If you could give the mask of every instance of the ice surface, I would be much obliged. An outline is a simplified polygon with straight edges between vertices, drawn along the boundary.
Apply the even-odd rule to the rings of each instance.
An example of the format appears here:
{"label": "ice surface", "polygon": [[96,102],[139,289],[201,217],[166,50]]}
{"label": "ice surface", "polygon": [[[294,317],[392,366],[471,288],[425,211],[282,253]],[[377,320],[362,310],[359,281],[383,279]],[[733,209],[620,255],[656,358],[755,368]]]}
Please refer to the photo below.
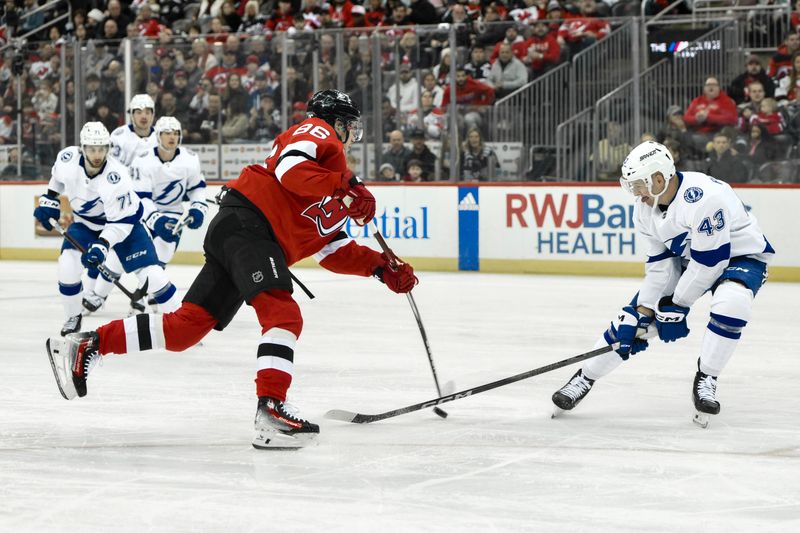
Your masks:
{"label": "ice surface", "polygon": [[[697,354],[708,311],[708,298],[701,300],[689,315],[691,337],[677,344],[656,344],[597,383],[589,397],[573,412],[551,421],[550,395],[577,370],[573,366],[442,406],[451,415],[445,421],[426,410],[370,425],[353,425],[321,418],[332,407],[375,413],[436,397],[425,352],[406,298],[389,292],[375,280],[337,276],[318,270],[295,271],[317,296],[313,302],[297,291],[306,326],[296,354],[296,374],[290,397],[310,420],[321,423],[320,446],[292,452],[251,449],[256,344],[261,333],[252,310],[245,307],[225,332],[212,332],[200,346],[181,353],[154,352],[108,357],[91,373],[88,397],[68,403],[58,393],[44,349],[45,338],[57,333],[63,321],[54,262],[0,262],[0,531],[182,532],[315,531],[701,531],[800,532],[800,402],[798,395],[800,355],[796,346],[800,285],[768,283],[756,299],[753,319],[718,385],[722,411],[705,431],[693,425],[690,394]],[[639,281],[624,279],[441,273],[422,273],[415,296],[427,330],[441,381],[454,380],[458,391],[586,352],[616,312],[635,292]],[[127,304],[117,290],[104,311],[85,320],[85,327],[97,326],[125,313]],[[179,289],[185,292],[199,267],[171,266],[169,272]]]}

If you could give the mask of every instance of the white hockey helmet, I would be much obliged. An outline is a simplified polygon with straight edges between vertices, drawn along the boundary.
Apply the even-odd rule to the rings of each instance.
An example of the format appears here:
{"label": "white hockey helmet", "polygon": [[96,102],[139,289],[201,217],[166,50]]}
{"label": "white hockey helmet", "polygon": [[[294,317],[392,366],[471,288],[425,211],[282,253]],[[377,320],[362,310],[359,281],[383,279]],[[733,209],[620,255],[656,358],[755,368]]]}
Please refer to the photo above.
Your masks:
{"label": "white hockey helmet", "polygon": [[104,125],[100,122],[87,122],[81,129],[79,137],[81,146],[110,146],[110,134]]}
{"label": "white hockey helmet", "polygon": [[620,182],[621,186],[630,193],[634,194],[634,183],[641,180],[646,187],[650,196],[656,197],[664,192],[655,195],[652,190],[652,176],[657,173],[661,173],[667,183],[676,173],[673,157],[667,147],[654,141],[646,141],[635,147],[629,154],[622,164]]}
{"label": "white hockey helmet", "polygon": [[157,141],[160,148],[165,149],[165,148],[161,143],[161,133],[168,132],[177,132],[179,135],[178,144],[180,144],[182,140],[182,130],[180,122],[177,118],[170,116],[161,116],[156,122],[154,128]]}
{"label": "white hockey helmet", "polygon": [[155,104],[152,98],[147,94],[137,94],[132,97],[128,107],[128,113],[132,114],[134,110],[138,110],[151,109],[155,112]]}

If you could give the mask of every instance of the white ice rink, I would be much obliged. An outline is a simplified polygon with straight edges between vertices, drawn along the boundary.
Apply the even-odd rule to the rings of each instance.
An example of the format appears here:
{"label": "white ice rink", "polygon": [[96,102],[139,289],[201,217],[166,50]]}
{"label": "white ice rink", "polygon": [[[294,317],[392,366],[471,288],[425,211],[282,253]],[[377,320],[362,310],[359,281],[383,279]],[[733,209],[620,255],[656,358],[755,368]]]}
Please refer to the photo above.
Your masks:
{"label": "white ice rink", "polygon": [[[55,262],[0,262],[0,532],[74,532],[473,531],[800,532],[800,352],[797,348],[800,284],[767,283],[756,299],[753,319],[718,385],[722,411],[705,431],[693,424],[690,394],[700,342],[707,318],[708,298],[702,299],[689,315],[691,337],[677,344],[656,343],[602,380],[575,411],[552,421],[550,395],[578,369],[572,366],[442,406],[451,415],[444,421],[427,410],[368,425],[354,425],[321,418],[332,407],[374,414],[436,397],[425,352],[406,298],[391,293],[375,280],[337,276],[316,269],[295,271],[317,296],[312,302],[297,290],[306,325],[295,355],[296,372],[290,398],[310,420],[321,423],[320,445],[297,451],[256,451],[250,445],[256,401],[253,381],[259,328],[252,309],[245,307],[225,332],[211,332],[202,345],[181,353],[153,352],[108,358],[90,374],[88,397],[68,403],[59,396],[44,349],[45,338],[57,333],[64,319],[57,293]],[[415,295],[427,330],[441,381],[454,380],[458,390],[493,381],[588,351],[620,306],[635,293],[639,280],[598,278],[422,273]],[[84,321],[85,330],[120,316],[128,306],[116,291],[104,311]],[[169,267],[178,288],[185,292],[199,267]]]}

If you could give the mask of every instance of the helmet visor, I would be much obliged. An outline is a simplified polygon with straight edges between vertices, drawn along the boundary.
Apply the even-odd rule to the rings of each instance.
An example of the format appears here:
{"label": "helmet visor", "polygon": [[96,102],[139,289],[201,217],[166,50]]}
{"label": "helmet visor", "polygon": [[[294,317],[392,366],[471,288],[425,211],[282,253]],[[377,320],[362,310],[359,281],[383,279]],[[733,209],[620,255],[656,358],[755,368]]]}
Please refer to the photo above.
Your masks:
{"label": "helmet visor", "polygon": [[355,142],[360,142],[363,136],[363,126],[361,121],[357,119],[347,121],[345,125],[346,130],[352,135]]}
{"label": "helmet visor", "polygon": [[642,179],[630,180],[630,181],[620,177],[620,183],[623,189],[629,193],[635,196],[640,196],[649,194],[649,185],[646,180]]}

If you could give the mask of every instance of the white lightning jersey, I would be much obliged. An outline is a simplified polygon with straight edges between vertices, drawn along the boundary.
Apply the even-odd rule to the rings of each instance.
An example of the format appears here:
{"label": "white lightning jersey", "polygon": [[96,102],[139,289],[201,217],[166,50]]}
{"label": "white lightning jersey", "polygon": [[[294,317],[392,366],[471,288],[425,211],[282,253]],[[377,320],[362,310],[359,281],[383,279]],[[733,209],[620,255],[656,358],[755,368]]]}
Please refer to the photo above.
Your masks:
{"label": "white lightning jersey", "polygon": [[141,137],[136,133],[132,124],[126,124],[115,129],[111,135],[111,147],[110,154],[125,165],[130,165],[135,158],[152,149],[158,144],[154,130],[151,126],[150,136],[145,137]]}
{"label": "white lightning jersey", "polygon": [[158,154],[157,148],[153,148],[136,158],[131,165],[131,174],[136,192],[142,200],[144,206],[143,217],[146,218],[154,211],[179,215],[183,214],[183,201],[186,196],[193,206],[206,211],[206,185],[198,156],[189,149],[178,147],[175,156],[171,161],[162,161]]}
{"label": "white lightning jersey", "polygon": [[51,172],[51,177],[48,188],[61,194],[65,194],[69,199],[75,221],[85,225],[92,230],[101,231],[100,236],[113,246],[127,238],[136,223],[141,219],[141,203],[135,191],[127,168],[113,158],[108,158],[100,172],[91,178],[86,174],[83,157],[77,145],[63,149],[58,155]]}
{"label": "white lightning jersey", "polygon": [[654,209],[637,199],[634,211],[634,224],[647,243],[648,255],[645,280],[640,290],[638,304],[655,310],[659,298],[673,294],[673,301],[678,305],[689,307],[713,285],[733,258],[747,256],[768,264],[775,252],[759,228],[756,217],[746,209],[743,203],[728,184],[700,172],[684,172],[671,179],[681,180],[675,198],[664,212]]}

